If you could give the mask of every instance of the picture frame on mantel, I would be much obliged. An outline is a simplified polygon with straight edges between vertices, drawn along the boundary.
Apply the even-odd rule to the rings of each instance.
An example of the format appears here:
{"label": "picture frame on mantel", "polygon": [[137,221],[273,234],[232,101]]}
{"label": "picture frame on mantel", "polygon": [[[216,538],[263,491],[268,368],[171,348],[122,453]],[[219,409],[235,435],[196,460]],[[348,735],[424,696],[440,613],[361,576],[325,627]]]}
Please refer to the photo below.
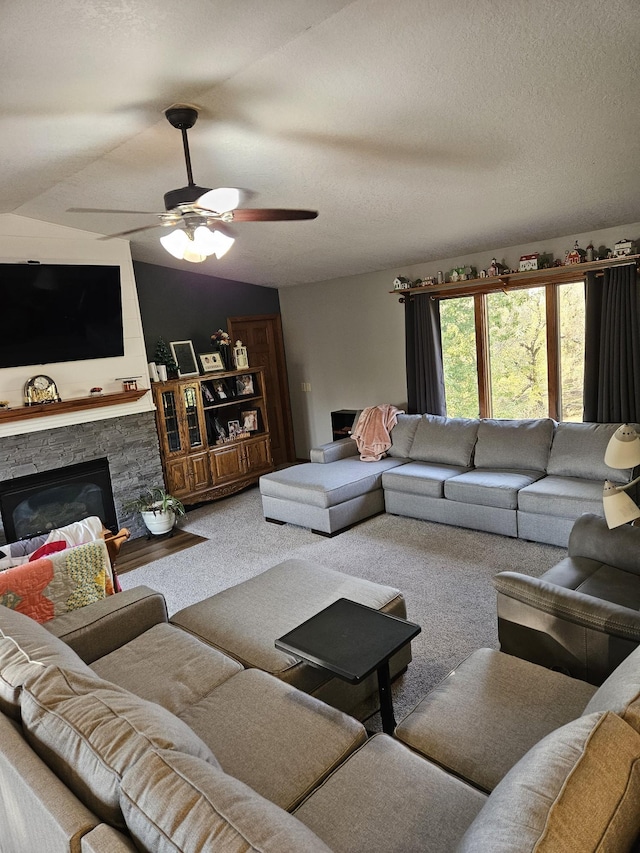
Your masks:
{"label": "picture frame on mantel", "polygon": [[222,356],[220,352],[212,352],[210,353],[199,354],[199,358],[204,372],[206,373],[210,372],[223,371],[225,366],[222,360]]}
{"label": "picture frame on mantel", "polygon": [[182,341],[170,342],[170,346],[173,357],[178,367],[178,375],[180,378],[200,375],[192,342],[190,340]]}

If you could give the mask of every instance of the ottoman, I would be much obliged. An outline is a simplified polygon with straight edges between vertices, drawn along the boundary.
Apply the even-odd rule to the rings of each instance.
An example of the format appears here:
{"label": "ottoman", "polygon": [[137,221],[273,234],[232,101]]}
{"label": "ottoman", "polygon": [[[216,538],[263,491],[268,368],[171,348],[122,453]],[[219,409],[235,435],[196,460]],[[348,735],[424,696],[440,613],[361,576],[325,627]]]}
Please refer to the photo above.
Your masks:
{"label": "ottoman", "polygon": [[[189,632],[238,661],[245,667],[260,669],[337,708],[362,719],[374,711],[378,704],[376,673],[357,685],[348,684],[330,673],[275,648],[275,640],[340,598],[347,598],[390,614],[406,618],[405,600],[399,590],[338,572],[306,561],[291,559],[279,564],[256,576],[181,610],[171,617],[171,623]],[[411,659],[410,644],[390,659],[390,670],[392,678],[405,670]]]}
{"label": "ottoman", "polygon": [[313,532],[328,536],[334,536],[358,522],[384,511],[385,507],[382,486],[382,473],[405,463],[405,459],[387,457],[378,461],[364,462],[353,456],[328,463],[311,462],[293,466],[264,475],[259,480],[264,516],[266,520],[278,523],[290,523],[304,527],[311,528]]}

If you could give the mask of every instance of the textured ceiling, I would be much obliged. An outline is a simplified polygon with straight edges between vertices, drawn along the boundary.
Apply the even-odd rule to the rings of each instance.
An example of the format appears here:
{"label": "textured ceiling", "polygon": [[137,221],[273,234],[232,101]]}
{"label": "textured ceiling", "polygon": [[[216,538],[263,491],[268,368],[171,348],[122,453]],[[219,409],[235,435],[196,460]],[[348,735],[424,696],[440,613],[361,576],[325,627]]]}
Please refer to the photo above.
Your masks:
{"label": "textured ceiling", "polygon": [[284,286],[384,269],[640,221],[640,118],[638,110],[640,20],[638,0],[359,0],[189,0],[59,0],[55,3],[6,0],[2,4],[0,126],[0,210],[105,234],[155,222],[153,216],[67,213],[72,206],[162,211],[164,192],[187,183],[180,135],[162,115],[175,102],[197,104],[201,116],[189,136],[195,182],[203,187],[236,186],[247,189],[248,207],[307,207],[319,211],[318,219],[304,222],[235,224],[236,243],[225,258],[194,265],[176,261],[159,245],[160,228],[130,238],[133,259],[272,286]]}

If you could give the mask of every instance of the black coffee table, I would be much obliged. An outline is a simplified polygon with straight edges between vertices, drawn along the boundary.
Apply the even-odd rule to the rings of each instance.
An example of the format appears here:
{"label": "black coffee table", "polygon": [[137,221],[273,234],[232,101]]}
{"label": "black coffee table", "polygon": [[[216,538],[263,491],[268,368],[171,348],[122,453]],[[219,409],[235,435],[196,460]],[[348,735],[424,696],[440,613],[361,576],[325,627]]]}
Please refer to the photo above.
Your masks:
{"label": "black coffee table", "polygon": [[341,598],[274,642],[277,648],[327,670],[346,681],[355,684],[359,683],[373,672],[377,671],[379,696],[383,731],[390,734],[395,730],[395,725],[390,682],[389,659],[421,631],[421,626],[406,620],[346,599]]}

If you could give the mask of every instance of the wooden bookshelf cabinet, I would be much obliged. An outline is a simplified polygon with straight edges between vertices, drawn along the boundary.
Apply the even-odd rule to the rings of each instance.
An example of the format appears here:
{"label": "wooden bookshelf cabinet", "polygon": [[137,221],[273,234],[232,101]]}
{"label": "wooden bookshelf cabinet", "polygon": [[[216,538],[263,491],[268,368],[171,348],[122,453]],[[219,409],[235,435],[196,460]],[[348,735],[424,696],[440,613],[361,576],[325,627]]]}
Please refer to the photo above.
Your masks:
{"label": "wooden bookshelf cabinet", "polygon": [[212,500],[237,492],[256,482],[261,475],[273,470],[268,423],[263,369],[259,367],[208,374],[204,376],[152,383],[162,463],[167,490],[186,504]]}

